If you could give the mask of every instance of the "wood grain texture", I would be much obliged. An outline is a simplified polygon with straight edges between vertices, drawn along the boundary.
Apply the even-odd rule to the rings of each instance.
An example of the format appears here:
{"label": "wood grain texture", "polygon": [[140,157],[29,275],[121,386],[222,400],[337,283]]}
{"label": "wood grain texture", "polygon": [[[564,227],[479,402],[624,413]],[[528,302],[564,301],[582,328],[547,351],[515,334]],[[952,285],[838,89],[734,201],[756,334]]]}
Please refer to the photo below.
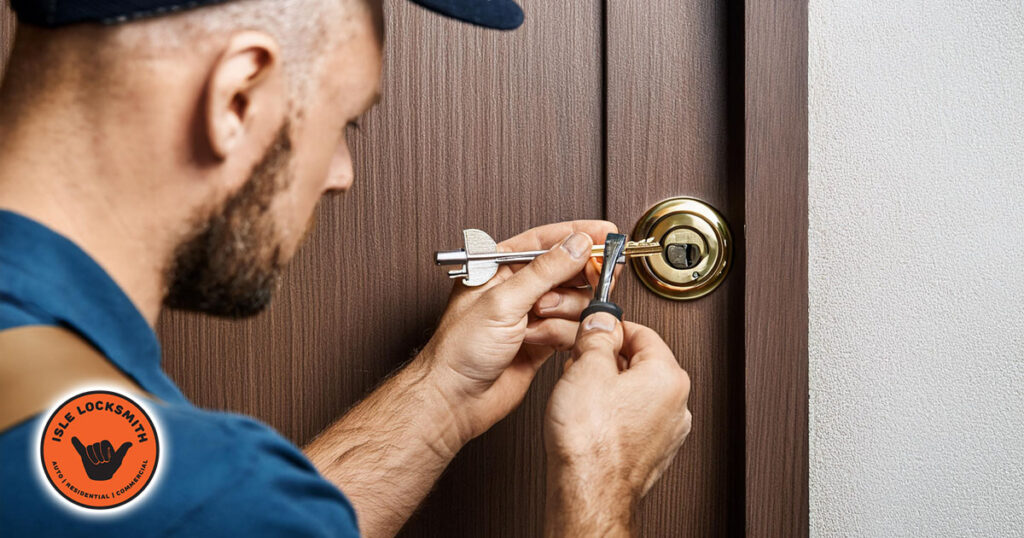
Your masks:
{"label": "wood grain texture", "polygon": [[15,32],[16,20],[14,13],[10,9],[9,2],[2,2],[0,5],[0,77],[5,71],[6,63],[13,45],[13,40]]}
{"label": "wood grain texture", "polygon": [[[623,229],[630,231],[641,214],[663,198],[683,195],[703,199],[724,213],[738,246],[743,244],[743,156],[742,3],[711,0],[642,2],[637,0],[607,1],[607,214]],[[692,379],[690,406],[694,416],[693,431],[671,467],[643,502],[640,515],[640,536],[737,536],[743,533],[743,264],[741,247],[735,264],[723,285],[709,296],[690,302],[674,302],[656,297],[633,278],[624,279],[613,297],[623,306],[626,318],[653,327],[665,338]]]}
{"label": "wood grain texture", "polygon": [[747,0],[745,11],[745,188],[747,237],[745,318],[746,336],[746,530],[749,537],[799,537],[808,535],[808,486],[807,283],[807,3],[803,0]]}
{"label": "wood grain texture", "polygon": [[[479,227],[502,239],[534,225],[575,218],[598,218],[602,215],[601,48],[600,3],[527,1],[525,26],[513,33],[486,31],[445,19],[406,2],[386,3],[388,27],[383,101],[352,138],[358,178],[350,193],[322,202],[315,231],[289,270],[270,310],[249,321],[231,322],[172,312],[164,316],[158,329],[165,347],[165,368],[197,405],[248,413],[266,421],[296,443],[304,444],[406,360],[414,348],[426,341],[444,305],[451,281],[432,262],[433,250],[460,247],[462,228]],[[402,536],[541,536],[544,494],[544,456],[541,429],[546,400],[559,371],[558,363],[545,366],[520,409],[462,450],[426,502],[404,529]]]}

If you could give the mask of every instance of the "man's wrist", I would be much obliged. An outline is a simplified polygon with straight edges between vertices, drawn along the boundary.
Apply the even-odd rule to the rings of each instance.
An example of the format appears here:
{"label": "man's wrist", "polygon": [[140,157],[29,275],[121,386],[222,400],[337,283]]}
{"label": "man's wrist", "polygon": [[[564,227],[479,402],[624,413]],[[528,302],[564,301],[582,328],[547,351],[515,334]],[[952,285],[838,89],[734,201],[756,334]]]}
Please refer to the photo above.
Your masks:
{"label": "man's wrist", "polygon": [[470,425],[462,413],[466,406],[457,401],[460,394],[455,390],[445,370],[437,367],[438,362],[429,347],[420,352],[401,373],[409,376],[411,388],[418,392],[418,400],[422,406],[421,411],[426,418],[424,422],[427,426],[422,430],[421,439],[441,457],[451,459],[473,436]]}
{"label": "man's wrist", "polygon": [[598,462],[573,462],[558,458],[553,458],[549,455],[547,475],[546,518],[546,535],[551,536],[563,535],[567,533],[608,536],[626,536],[631,533],[633,516],[640,496],[625,477],[615,475],[614,466],[602,465]]}

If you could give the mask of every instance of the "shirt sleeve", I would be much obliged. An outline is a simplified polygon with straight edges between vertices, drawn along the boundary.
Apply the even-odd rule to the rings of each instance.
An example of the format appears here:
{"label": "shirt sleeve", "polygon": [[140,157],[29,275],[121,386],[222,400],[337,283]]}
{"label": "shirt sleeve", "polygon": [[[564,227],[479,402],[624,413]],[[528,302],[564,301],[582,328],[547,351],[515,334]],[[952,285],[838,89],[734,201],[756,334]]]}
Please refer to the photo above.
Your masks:
{"label": "shirt sleeve", "polygon": [[355,510],[339,489],[322,477],[301,451],[270,428],[253,420],[239,417],[233,419],[229,429],[238,449],[224,455],[237,459],[232,467],[237,470],[238,476],[212,484],[210,490],[203,493],[204,500],[187,513],[181,514],[179,520],[167,528],[167,536],[242,536],[359,537]]}

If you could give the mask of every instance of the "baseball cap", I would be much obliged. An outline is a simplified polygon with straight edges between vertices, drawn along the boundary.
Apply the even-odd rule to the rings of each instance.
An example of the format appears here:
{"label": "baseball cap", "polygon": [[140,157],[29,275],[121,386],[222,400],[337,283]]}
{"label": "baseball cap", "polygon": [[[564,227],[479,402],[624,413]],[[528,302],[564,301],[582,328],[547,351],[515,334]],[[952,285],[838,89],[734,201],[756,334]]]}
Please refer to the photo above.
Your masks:
{"label": "baseball cap", "polygon": [[[11,5],[20,21],[44,27],[53,27],[82,22],[97,22],[105,24],[114,24],[149,17],[155,17],[204,6],[222,3],[229,0],[11,0]],[[439,14],[480,26],[504,30],[514,29],[521,25],[524,17],[522,9],[512,0],[410,0]]]}

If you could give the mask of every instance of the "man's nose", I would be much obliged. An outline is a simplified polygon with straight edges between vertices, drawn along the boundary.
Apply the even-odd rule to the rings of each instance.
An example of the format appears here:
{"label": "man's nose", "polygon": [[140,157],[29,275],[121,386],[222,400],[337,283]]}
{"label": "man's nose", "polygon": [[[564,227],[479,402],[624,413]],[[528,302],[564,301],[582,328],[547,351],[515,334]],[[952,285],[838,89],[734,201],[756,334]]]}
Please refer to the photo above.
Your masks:
{"label": "man's nose", "polygon": [[354,181],[354,168],[350,153],[347,144],[343,142],[336,151],[332,159],[328,174],[327,183],[325,187],[325,192],[343,192],[348,190],[352,185]]}
{"label": "man's nose", "polygon": [[345,192],[351,187],[354,181],[354,174],[351,165],[344,173],[336,176],[332,173],[325,190],[328,192]]}

